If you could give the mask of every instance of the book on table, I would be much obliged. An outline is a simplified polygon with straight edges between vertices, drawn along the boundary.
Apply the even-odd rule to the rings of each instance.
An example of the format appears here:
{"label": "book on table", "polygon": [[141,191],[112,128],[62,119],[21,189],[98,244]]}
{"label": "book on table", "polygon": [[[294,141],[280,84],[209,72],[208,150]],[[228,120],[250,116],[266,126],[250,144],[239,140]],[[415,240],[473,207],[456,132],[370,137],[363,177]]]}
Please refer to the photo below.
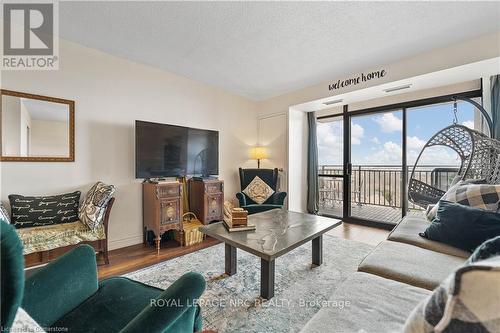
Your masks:
{"label": "book on table", "polygon": [[229,232],[246,231],[251,231],[256,229],[255,225],[233,225],[230,221],[229,223],[225,220],[222,222],[223,224]]}

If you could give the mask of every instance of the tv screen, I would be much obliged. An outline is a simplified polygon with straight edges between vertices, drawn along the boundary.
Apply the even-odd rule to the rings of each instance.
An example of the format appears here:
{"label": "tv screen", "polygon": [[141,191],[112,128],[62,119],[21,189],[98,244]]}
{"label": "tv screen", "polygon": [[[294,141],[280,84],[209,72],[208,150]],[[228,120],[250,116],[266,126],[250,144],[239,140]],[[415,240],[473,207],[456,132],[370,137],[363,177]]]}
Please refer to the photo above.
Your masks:
{"label": "tv screen", "polygon": [[218,131],[201,130],[201,129],[188,128],[187,151],[187,175],[200,175],[204,176],[211,175],[218,175]]}
{"label": "tv screen", "polygon": [[150,178],[171,177],[191,175],[196,176],[218,175],[218,132],[214,131],[191,128],[173,125],[162,124],[140,121],[136,121],[135,131],[136,135],[136,178]]}

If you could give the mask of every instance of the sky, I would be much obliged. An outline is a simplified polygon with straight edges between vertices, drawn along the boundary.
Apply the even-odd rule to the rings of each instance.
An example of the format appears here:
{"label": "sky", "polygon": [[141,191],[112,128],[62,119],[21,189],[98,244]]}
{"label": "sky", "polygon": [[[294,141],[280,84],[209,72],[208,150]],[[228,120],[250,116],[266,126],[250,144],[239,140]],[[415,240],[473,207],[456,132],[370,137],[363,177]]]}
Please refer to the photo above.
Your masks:
{"label": "sky", "polygon": [[[382,113],[351,117],[351,157],[353,165],[401,165],[402,137],[402,112],[398,111]],[[447,103],[429,106],[407,109],[407,159],[409,167],[414,164],[423,146],[435,133],[453,123],[453,103]],[[342,165],[343,135],[342,122],[339,117],[337,121],[325,123],[318,122],[317,132],[319,165]],[[460,161],[457,154],[451,149],[444,147],[430,147],[422,156],[419,165],[458,165]],[[471,104],[464,102],[458,102],[458,123],[473,128],[474,124],[474,108]]]}

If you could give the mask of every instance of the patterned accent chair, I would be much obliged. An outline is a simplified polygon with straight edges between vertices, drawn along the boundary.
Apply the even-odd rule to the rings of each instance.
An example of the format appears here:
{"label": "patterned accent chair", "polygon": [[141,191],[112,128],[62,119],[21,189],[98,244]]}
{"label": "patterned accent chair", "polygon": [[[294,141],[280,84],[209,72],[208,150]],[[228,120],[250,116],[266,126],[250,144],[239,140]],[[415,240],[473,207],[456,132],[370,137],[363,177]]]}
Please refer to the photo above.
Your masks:
{"label": "patterned accent chair", "polygon": [[[287,194],[286,192],[277,192],[278,178],[278,168],[270,169],[245,169],[239,168],[241,191],[236,194],[240,207],[246,210],[251,214],[262,212],[278,208],[282,208]],[[248,195],[243,192],[256,176],[263,180],[274,192],[266,201],[261,204],[259,204],[252,200]]]}
{"label": "patterned accent chair", "polygon": [[81,245],[52,262],[25,279],[22,246],[14,227],[0,220],[1,272],[1,302],[0,331],[7,331],[11,327],[17,311],[20,306],[41,326],[58,331],[62,329],[67,332],[90,333],[108,333],[112,332],[135,333],[197,332],[202,330],[202,320],[200,307],[195,304],[205,289],[205,280],[200,274],[192,272],[185,274],[165,290],[146,285],[123,277],[113,277],[98,282],[95,251],[91,246]]}

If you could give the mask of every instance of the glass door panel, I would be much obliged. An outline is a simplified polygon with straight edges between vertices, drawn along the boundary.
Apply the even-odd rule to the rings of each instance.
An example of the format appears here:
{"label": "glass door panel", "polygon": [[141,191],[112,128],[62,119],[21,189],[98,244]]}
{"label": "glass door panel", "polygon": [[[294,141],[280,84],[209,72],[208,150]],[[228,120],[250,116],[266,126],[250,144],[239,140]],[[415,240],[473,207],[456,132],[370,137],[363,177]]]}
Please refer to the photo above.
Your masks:
{"label": "glass door panel", "polygon": [[337,217],[343,217],[343,184],[345,176],[343,170],[343,155],[344,143],[343,137],[344,133],[343,128],[343,116],[336,116],[317,120],[318,162],[319,168],[318,173],[319,177],[318,181],[319,185],[319,213]]}
{"label": "glass door panel", "polygon": [[403,114],[402,109],[388,112],[350,116],[350,149],[351,155],[350,180],[350,217],[394,225],[400,221],[402,216],[402,179],[402,143],[402,135],[403,127],[402,118]]}
{"label": "glass door panel", "polygon": [[[455,119],[453,102],[442,103],[410,108],[407,109],[407,150],[408,178],[409,178],[419,154],[426,142],[435,134],[442,129],[453,124]],[[439,189],[445,191],[451,186],[459,169],[461,160],[456,152],[450,148],[442,146],[434,146],[426,149],[421,156],[418,164],[415,169],[415,178],[431,186]],[[479,111],[472,105],[466,102],[459,101],[457,105],[457,123],[480,131],[486,130]],[[408,213],[412,215],[422,215],[425,210],[409,201],[408,208]]]}

